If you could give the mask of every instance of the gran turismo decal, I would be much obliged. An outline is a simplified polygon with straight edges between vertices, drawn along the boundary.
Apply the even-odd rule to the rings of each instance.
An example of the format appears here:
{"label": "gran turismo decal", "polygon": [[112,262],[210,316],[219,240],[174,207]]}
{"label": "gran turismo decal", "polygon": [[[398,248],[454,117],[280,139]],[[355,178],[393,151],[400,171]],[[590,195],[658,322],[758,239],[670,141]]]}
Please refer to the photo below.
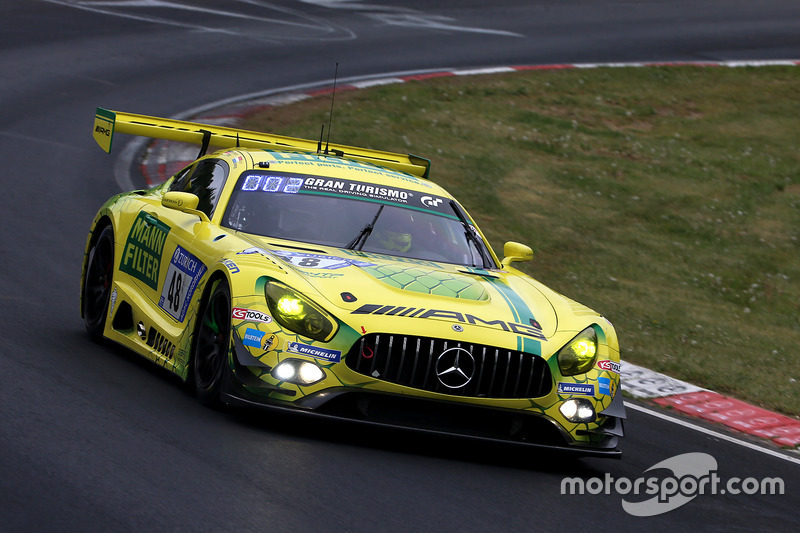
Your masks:
{"label": "gran turismo decal", "polygon": [[160,263],[164,245],[171,228],[151,215],[144,212],[140,212],[132,225],[125,244],[119,269],[135,278],[140,280],[152,289],[156,291],[160,270]]}
{"label": "gran turismo decal", "polygon": [[557,393],[560,395],[576,395],[595,396],[595,389],[594,384],[558,382],[557,385]]}
{"label": "gran turismo decal", "polygon": [[240,181],[240,190],[244,192],[254,192],[296,194],[306,194],[364,198],[374,201],[399,204],[423,210],[432,211],[448,216],[455,216],[446,197],[427,195],[421,196],[416,192],[407,189],[338,178],[324,178],[302,174],[274,172],[250,171]]}
{"label": "gran turismo decal", "polygon": [[200,280],[208,268],[195,256],[178,245],[171,259],[158,305],[178,322],[183,322],[190,302]]}
{"label": "gran turismo decal", "polygon": [[468,324],[493,327],[517,334],[534,338],[543,341],[547,340],[538,324],[525,325],[501,320],[485,320],[470,314],[453,311],[375,304],[364,304],[350,314],[365,314],[394,316],[412,318],[434,319],[459,322]]}

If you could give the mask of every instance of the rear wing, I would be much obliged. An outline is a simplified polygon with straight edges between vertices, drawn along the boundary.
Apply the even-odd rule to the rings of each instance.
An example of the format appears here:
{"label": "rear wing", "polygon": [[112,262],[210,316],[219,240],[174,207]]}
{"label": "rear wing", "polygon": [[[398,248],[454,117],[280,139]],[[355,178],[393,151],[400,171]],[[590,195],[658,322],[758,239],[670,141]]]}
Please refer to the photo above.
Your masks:
{"label": "rear wing", "polygon": [[[96,112],[93,136],[100,147],[110,154],[114,133],[121,133],[187,143],[200,144],[203,148],[202,153],[211,145],[221,148],[244,148],[290,150],[313,153],[322,153],[322,143],[315,141],[212,125],[113,111],[98,107]],[[427,179],[430,171],[430,161],[421,157],[335,144],[330,144],[325,147],[325,154],[366,162],[404,172]]]}

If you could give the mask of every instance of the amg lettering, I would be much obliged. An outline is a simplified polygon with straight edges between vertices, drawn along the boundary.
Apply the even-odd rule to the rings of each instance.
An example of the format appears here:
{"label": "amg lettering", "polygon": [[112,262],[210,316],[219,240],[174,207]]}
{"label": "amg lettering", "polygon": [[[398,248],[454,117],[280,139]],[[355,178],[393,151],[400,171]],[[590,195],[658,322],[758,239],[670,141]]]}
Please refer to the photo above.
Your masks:
{"label": "amg lettering", "polygon": [[493,327],[516,334],[530,337],[544,341],[547,340],[540,329],[532,326],[499,320],[485,320],[470,314],[463,314],[459,312],[444,310],[417,308],[408,308],[400,306],[369,304],[364,304],[350,314],[368,314],[392,316],[411,318],[436,319],[453,321],[480,326]]}
{"label": "amg lettering", "polygon": [[504,321],[500,320],[486,321],[472,315],[465,315],[466,322],[472,324],[477,325],[477,321],[484,325],[491,326],[496,326],[506,331],[509,331],[509,327]]}
{"label": "amg lettering", "polygon": [[421,318],[439,318],[456,320],[460,322],[464,322],[464,317],[461,313],[449,311],[437,310],[429,310],[424,313],[418,316]]}

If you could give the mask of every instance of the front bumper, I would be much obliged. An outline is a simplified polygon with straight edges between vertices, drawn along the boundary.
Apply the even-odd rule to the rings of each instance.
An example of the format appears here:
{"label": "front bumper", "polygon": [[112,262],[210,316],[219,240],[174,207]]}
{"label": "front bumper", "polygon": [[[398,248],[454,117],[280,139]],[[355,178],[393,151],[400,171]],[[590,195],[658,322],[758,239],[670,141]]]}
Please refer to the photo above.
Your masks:
{"label": "front bumper", "polygon": [[621,458],[622,451],[617,447],[623,432],[624,407],[621,394],[617,394],[609,408],[600,413],[606,422],[593,432],[598,440],[589,445],[574,443],[558,424],[546,417],[523,412],[495,409],[477,405],[446,402],[371,391],[339,388],[307,396],[294,403],[270,400],[250,390],[230,372],[220,398],[227,405],[262,409],[321,419],[333,419],[350,423],[418,432],[431,435],[457,437],[480,442],[500,442],[578,456]]}

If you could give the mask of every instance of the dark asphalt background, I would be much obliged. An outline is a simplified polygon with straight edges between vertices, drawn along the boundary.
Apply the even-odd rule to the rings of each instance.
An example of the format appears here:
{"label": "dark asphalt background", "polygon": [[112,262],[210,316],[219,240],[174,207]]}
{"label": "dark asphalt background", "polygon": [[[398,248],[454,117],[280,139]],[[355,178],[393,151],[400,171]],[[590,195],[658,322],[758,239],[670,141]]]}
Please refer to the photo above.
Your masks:
{"label": "dark asphalt background", "polygon": [[[0,531],[469,531],[614,530],[795,531],[798,527],[800,466],[630,411],[623,461],[563,461],[508,447],[483,445],[244,412],[218,412],[200,406],[176,379],[117,347],[92,344],[85,333],[78,309],[80,267],[88,225],[99,204],[119,190],[113,176],[115,158],[102,153],[90,136],[95,106],[165,117],[236,95],[330,79],[337,60],[343,77],[392,72],[518,64],[629,61],[683,61],[800,58],[800,4],[795,0],[619,0],[528,0],[409,2],[387,1],[318,4],[281,0],[271,2],[203,0],[184,3],[207,11],[180,9],[177,3],[3,0],[0,9],[0,158],[2,236],[0,242],[0,311],[5,334],[0,342]],[[622,511],[620,494],[561,496],[559,487],[564,476],[638,478],[659,461],[686,452],[706,452],[717,458],[720,477],[783,477],[786,495],[706,495],[659,517],[635,518]]]}

